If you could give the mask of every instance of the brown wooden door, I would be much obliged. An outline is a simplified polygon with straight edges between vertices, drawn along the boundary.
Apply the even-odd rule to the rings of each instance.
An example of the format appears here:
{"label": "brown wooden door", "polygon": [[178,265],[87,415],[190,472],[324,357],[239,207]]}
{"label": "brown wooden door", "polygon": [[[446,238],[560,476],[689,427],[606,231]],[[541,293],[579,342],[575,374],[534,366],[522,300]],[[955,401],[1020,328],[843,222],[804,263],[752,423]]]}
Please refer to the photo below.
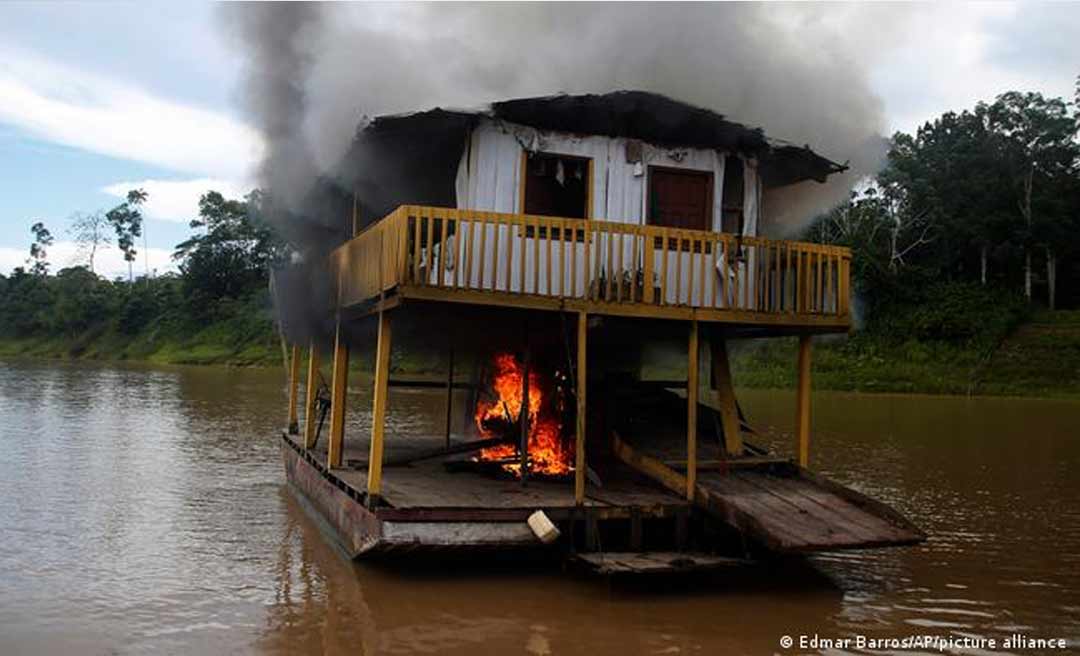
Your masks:
{"label": "brown wooden door", "polygon": [[648,223],[653,225],[700,230],[712,230],[712,173],[706,172],[650,167],[649,172],[648,209]]}

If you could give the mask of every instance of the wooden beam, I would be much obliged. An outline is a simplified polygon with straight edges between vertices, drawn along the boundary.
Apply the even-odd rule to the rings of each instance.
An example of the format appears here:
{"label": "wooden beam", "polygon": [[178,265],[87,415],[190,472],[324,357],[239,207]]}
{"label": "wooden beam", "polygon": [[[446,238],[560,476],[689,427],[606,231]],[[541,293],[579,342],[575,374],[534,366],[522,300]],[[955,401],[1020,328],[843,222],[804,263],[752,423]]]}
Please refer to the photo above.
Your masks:
{"label": "wooden beam", "polygon": [[347,340],[342,333],[342,326],[339,320],[336,332],[332,371],[330,421],[330,431],[328,445],[328,468],[340,468],[342,464],[344,424],[344,417],[347,392],[347,375],[349,355]]}
{"label": "wooden beam", "polygon": [[385,422],[388,397],[388,386],[392,331],[392,327],[389,313],[381,313],[378,318],[378,327],[375,364],[374,395],[368,470],[367,490],[370,505],[381,492],[381,482],[383,459],[383,449]]}
{"label": "wooden beam", "polygon": [[310,344],[306,388],[304,445],[307,450],[315,446],[316,430],[318,420],[316,416],[317,412],[317,399],[320,355],[317,343],[313,338]]}
{"label": "wooden beam", "polygon": [[798,462],[801,467],[808,467],[809,457],[810,417],[811,363],[811,335],[802,335],[799,343],[798,366],[797,401],[797,415],[796,426],[798,449]]}
{"label": "wooden beam", "polygon": [[690,330],[688,344],[687,410],[687,453],[686,496],[688,500],[693,501],[697,470],[697,431],[699,348],[699,330],[697,321],[693,319],[690,323]]}
{"label": "wooden beam", "polygon": [[611,432],[612,451],[618,459],[631,467],[655,480],[668,489],[678,494],[684,494],[688,487],[688,482],[686,477],[663,463],[662,461],[637,451],[619,437],[617,433]]}
{"label": "wooden beam", "polygon": [[454,351],[452,343],[448,349],[448,366],[446,384],[445,390],[446,394],[445,421],[445,444],[448,449],[450,447],[452,411],[454,368]]}
{"label": "wooden beam", "polygon": [[587,378],[587,316],[586,312],[579,312],[578,316],[577,329],[577,358],[576,391],[577,402],[576,415],[575,450],[575,503],[580,506],[584,503],[586,472],[585,446],[587,405],[586,400]]}
{"label": "wooden beam", "polygon": [[298,434],[299,430],[298,415],[298,402],[300,375],[301,357],[301,348],[297,345],[293,345],[291,349],[291,355],[289,375],[288,410],[288,432],[293,435]]}
{"label": "wooden beam", "polygon": [[711,377],[713,386],[716,391],[724,436],[725,452],[731,456],[742,456],[743,446],[736,399],[730,369],[730,365],[725,340],[716,336],[711,342],[710,348],[712,357]]}

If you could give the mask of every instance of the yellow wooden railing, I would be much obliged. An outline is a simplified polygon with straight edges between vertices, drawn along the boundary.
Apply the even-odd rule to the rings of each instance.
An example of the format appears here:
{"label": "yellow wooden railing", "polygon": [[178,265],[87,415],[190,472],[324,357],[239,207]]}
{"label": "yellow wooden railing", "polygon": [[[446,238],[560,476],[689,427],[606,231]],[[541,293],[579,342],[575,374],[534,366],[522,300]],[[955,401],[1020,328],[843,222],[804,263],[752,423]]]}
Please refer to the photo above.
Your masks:
{"label": "yellow wooden railing", "polygon": [[598,305],[631,305],[763,313],[781,320],[784,315],[846,318],[849,311],[851,250],[842,247],[609,221],[572,219],[404,205],[331,253],[331,267],[338,279],[338,303],[345,306],[375,299],[396,288],[477,292],[568,300]]}

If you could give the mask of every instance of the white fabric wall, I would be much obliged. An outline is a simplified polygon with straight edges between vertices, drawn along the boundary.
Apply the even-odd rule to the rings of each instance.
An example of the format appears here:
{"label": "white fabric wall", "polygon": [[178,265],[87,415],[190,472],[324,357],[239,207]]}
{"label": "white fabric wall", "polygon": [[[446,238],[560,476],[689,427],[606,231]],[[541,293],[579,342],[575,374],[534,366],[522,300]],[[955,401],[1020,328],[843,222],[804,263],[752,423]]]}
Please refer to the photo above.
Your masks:
{"label": "white fabric wall", "polygon": [[[456,176],[457,208],[513,213],[521,212],[522,154],[527,151],[587,157],[592,160],[592,219],[641,225],[646,215],[646,190],[648,166],[658,166],[713,172],[713,229],[720,232],[725,155],[714,150],[685,148],[667,148],[643,144],[643,162],[637,164],[626,161],[627,139],[602,136],[582,136],[549,132],[494,120],[483,120],[470,135]],[[701,257],[716,258],[712,255],[683,253],[682,267],[682,299],[675,299],[674,282],[677,267],[674,255],[669,255],[668,302],[701,303],[702,280],[695,280],[694,290],[687,291],[689,270],[701,271]],[[759,181],[753,162],[747,162],[744,235],[756,235]],[[507,248],[513,248],[515,263],[520,255],[520,239],[510,239],[510,228],[498,228],[500,260],[504,258]],[[546,293],[546,262],[534,263],[531,238],[526,243],[527,280],[536,266],[540,266],[540,293]],[[574,244],[578,275],[577,290],[583,290],[583,244]],[[505,271],[500,271],[496,289],[519,291],[517,275],[505,281]],[[706,262],[706,270],[718,275],[722,267],[719,262]],[[562,254],[553,254],[552,268],[556,271],[562,270]],[[607,246],[604,242],[596,251],[602,256],[601,267],[606,266]],[[477,286],[480,267],[476,261],[470,286]],[[496,228],[489,227],[486,243],[493,244]],[[622,260],[628,263],[632,257],[628,242]],[[660,259],[656,256],[654,269],[659,277]],[[460,258],[464,257],[464,243],[458,245]],[[553,283],[553,293],[560,293],[559,283]]]}

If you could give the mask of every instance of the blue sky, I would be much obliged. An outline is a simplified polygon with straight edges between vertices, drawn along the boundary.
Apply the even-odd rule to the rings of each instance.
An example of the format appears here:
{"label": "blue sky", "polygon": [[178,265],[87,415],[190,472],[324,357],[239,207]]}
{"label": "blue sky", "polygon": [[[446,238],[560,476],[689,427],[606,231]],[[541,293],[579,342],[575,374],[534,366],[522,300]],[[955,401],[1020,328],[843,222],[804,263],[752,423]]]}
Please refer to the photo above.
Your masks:
{"label": "blue sky", "polygon": [[[110,208],[128,187],[138,183],[150,192],[147,227],[152,266],[167,269],[172,245],[186,236],[199,194],[212,187],[237,195],[250,188],[263,141],[234,102],[241,62],[216,25],[214,5],[198,3],[0,3],[0,273],[25,260],[31,222],[42,219],[58,239],[51,255],[55,268],[77,261],[66,227],[73,212]],[[1080,67],[1080,9],[1075,5],[996,4],[919,5],[896,8],[897,20],[882,20],[882,11],[868,14],[837,5],[825,12],[836,33],[845,35],[841,46],[863,62],[872,86],[884,103],[888,130],[908,130],[946,110],[961,109],[1011,88],[1070,96]],[[98,258],[110,276],[126,269],[115,250]]]}

